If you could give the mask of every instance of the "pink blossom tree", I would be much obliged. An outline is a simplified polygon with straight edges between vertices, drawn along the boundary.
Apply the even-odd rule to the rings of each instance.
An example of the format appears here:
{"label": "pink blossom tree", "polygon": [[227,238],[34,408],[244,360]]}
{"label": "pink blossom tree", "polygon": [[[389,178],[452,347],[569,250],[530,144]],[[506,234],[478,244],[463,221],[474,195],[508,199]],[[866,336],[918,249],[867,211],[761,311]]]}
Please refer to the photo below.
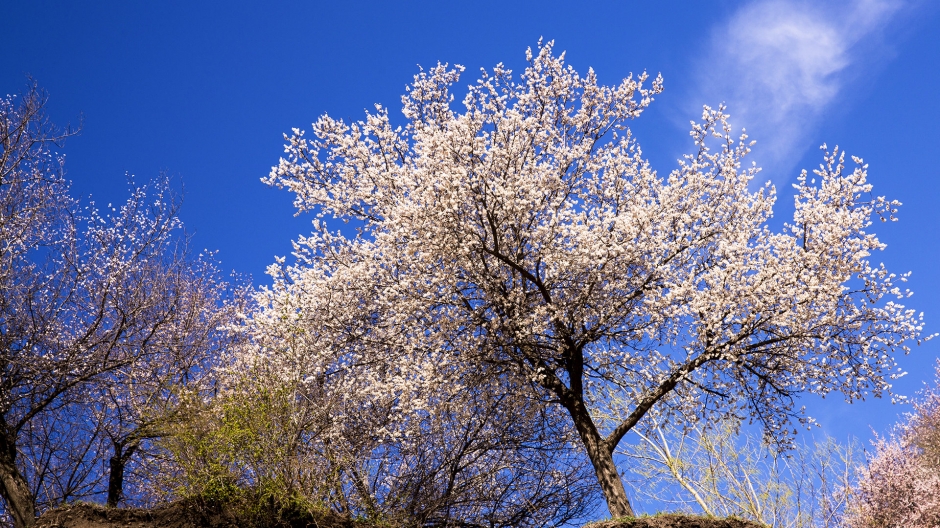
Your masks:
{"label": "pink blossom tree", "polygon": [[[351,125],[324,115],[314,123],[312,140],[297,128],[287,139],[284,156],[265,181],[295,192],[298,211],[316,211],[315,233],[296,242],[297,265],[290,267],[275,292],[292,312],[280,315],[285,334],[317,336],[289,359],[339,353],[345,365],[371,365],[370,390],[397,394],[403,407],[421,408],[429,391],[469,391],[459,372],[484,368],[512,378],[512,390],[567,414],[615,518],[633,513],[612,454],[625,435],[653,414],[668,422],[749,415],[763,424],[768,436],[786,444],[793,420],[807,420],[794,398],[801,393],[841,392],[848,400],[889,392],[895,354],[921,335],[921,320],[894,300],[908,295],[894,284],[897,277],[867,259],[885,246],[868,230],[873,218],[892,219],[897,203],[871,195],[864,163],[846,170],[843,152],[827,150],[815,178],[804,172],[797,179],[794,218],[776,233],[767,226],[776,197],[773,186],[752,188],[757,168],[741,168],[750,143],[732,135],[723,108],[706,110],[691,131],[694,151],[665,176],[651,168],[627,127],[662,90],[661,78],[629,77],[616,86],[600,86],[592,69],[583,78],[541,42],[518,81],[501,63],[468,88],[461,111],[454,110],[451,88],[464,68],[439,65],[417,75],[403,98],[405,126],[396,126],[384,107]],[[620,395],[619,419],[607,428],[596,419],[612,393]],[[331,325],[305,326],[307,313],[334,313]],[[331,231],[322,219],[331,216],[350,223],[356,231]],[[276,357],[277,346],[263,352]]]}
{"label": "pink blossom tree", "polygon": [[[915,405],[915,411],[887,438],[879,438],[874,442],[875,451],[867,466],[862,469],[861,478],[851,500],[845,525],[851,528],[926,528],[940,526],[940,461],[937,457],[940,440],[940,386],[935,385],[923,392]],[[940,365],[936,371],[940,381]]]}

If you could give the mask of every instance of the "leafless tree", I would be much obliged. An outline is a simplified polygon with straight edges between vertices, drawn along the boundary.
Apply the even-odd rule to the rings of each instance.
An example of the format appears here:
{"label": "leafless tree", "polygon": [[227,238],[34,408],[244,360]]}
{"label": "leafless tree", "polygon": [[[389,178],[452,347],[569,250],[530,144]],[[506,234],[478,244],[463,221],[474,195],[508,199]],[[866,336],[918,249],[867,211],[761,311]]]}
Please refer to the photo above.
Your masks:
{"label": "leafless tree", "polygon": [[741,423],[727,420],[719,423],[674,425],[658,423],[646,433],[634,429],[637,440],[617,451],[626,457],[626,466],[635,478],[627,479],[636,496],[651,499],[654,503],[669,504],[681,510],[719,517],[734,515],[776,528],[841,527],[847,497],[856,480],[862,452],[857,442],[851,439],[843,444],[828,436],[821,440],[797,444],[784,453],[752,431],[740,430]]}

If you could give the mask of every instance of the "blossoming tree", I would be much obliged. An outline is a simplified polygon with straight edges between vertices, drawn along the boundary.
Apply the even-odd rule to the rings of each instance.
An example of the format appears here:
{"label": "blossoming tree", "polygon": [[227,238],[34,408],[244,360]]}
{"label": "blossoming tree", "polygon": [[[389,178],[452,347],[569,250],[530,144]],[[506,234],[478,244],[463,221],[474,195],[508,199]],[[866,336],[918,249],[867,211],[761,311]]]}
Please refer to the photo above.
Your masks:
{"label": "blossoming tree", "polygon": [[211,375],[213,363],[223,349],[232,346],[231,333],[224,329],[235,320],[234,313],[241,304],[242,290],[223,281],[211,255],[200,255],[197,261],[188,257],[185,244],[181,243],[174,251],[141,267],[147,279],[148,293],[156,315],[150,322],[151,331],[145,340],[134,340],[122,345],[131,349],[125,354],[133,359],[111,369],[97,380],[92,391],[93,413],[111,450],[108,462],[107,506],[116,507],[125,501],[125,475],[131,467],[137,470],[130,480],[132,505],[148,504],[155,495],[153,479],[147,477],[161,472],[155,467],[163,457],[154,454],[153,444],[167,435],[181,417],[180,392],[207,392],[213,382]]}
{"label": "blossoming tree", "polygon": [[345,515],[422,526],[481,526],[513,528],[563,525],[590,514],[596,504],[596,484],[562,408],[544,406],[528,392],[514,390],[520,384],[513,372],[494,365],[452,362],[438,352],[453,349],[461,336],[443,342],[450,332],[434,327],[435,321],[408,323],[414,312],[399,321],[393,312],[376,313],[366,308],[385,293],[366,282],[317,288],[319,269],[274,266],[275,285],[256,292],[238,341],[218,372],[219,395],[213,399],[207,421],[193,420],[171,439],[171,448],[191,490],[200,493],[221,481],[261,491],[283,503],[323,505]]}
{"label": "blossoming tree", "polygon": [[[861,478],[849,501],[845,525],[851,528],[887,528],[891,527],[922,528],[934,527],[940,524],[940,437],[940,386],[936,382],[924,390],[914,404],[914,411],[886,437],[877,438],[874,443],[874,453],[865,467],[861,468]],[[937,380],[940,380],[940,363],[936,366]]]}
{"label": "blossoming tree", "polygon": [[[178,203],[165,180],[134,189],[125,203],[102,211],[94,207],[84,208],[68,195],[69,185],[64,176],[63,159],[50,148],[72,133],[59,131],[46,120],[43,110],[45,94],[33,85],[25,95],[0,99],[0,499],[0,509],[18,528],[36,525],[36,514],[44,509],[99,492],[100,459],[108,448],[100,440],[107,435],[113,443],[112,490],[119,499],[123,470],[146,423],[142,415],[131,410],[143,408],[142,392],[156,400],[158,391],[148,389],[149,381],[167,370],[178,370],[178,365],[169,365],[173,351],[203,358],[207,352],[182,345],[203,346],[190,336],[201,330],[211,333],[219,321],[211,320],[218,289],[208,271],[182,251]],[[121,463],[115,472],[114,458]]]}
{"label": "blossoming tree", "polygon": [[[796,185],[794,219],[776,233],[767,226],[775,199],[774,187],[752,188],[756,169],[740,165],[749,148],[745,136],[733,137],[722,109],[707,109],[691,131],[694,148],[669,175],[659,175],[644,158],[627,127],[662,89],[661,78],[629,77],[616,86],[600,86],[593,71],[581,78],[548,43],[527,54],[529,64],[517,82],[501,63],[468,88],[461,112],[452,108],[451,88],[463,69],[440,65],[416,76],[403,99],[406,126],[396,128],[384,107],[351,125],[324,115],[313,126],[313,140],[296,128],[266,182],[295,192],[297,209],[316,211],[315,232],[295,242],[299,261],[289,279],[297,311],[342,309],[346,324],[316,329],[319,341],[302,353],[315,354],[327,349],[346,351],[349,364],[383,363],[375,372],[375,387],[403,395],[399,401],[421,406],[421,390],[466,391],[453,371],[484,368],[514,379],[513,390],[529,393],[543,405],[564,408],[592,465],[613,517],[633,514],[612,454],[622,438],[653,413],[663,420],[690,420],[749,415],[763,424],[768,435],[786,443],[793,419],[808,420],[795,401],[797,394],[841,392],[850,400],[889,392],[895,354],[921,335],[921,319],[891,299],[907,296],[893,284],[897,277],[867,259],[885,246],[868,229],[874,216],[892,220],[897,203],[870,195],[865,164],[846,171],[841,151],[827,151],[815,179],[803,172]],[[623,403],[614,426],[601,427],[595,417],[614,391]],[[322,219],[331,216],[351,223],[356,232],[331,231]]]}

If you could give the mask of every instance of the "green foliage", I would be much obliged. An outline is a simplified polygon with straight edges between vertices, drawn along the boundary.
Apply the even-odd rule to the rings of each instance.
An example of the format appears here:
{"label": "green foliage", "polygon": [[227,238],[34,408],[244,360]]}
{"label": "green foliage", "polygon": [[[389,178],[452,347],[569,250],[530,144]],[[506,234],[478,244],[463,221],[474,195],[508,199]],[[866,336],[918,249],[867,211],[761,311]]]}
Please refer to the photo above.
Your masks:
{"label": "green foliage", "polygon": [[170,453],[178,468],[178,473],[172,476],[175,491],[178,496],[185,498],[200,496],[213,501],[228,502],[239,487],[240,480],[236,467],[236,453],[241,444],[245,443],[249,431],[224,414],[216,414],[215,406],[203,403],[198,395],[188,394],[181,402],[180,420],[172,426],[172,434],[167,436],[160,444]]}
{"label": "green foliage", "polygon": [[208,504],[225,505],[234,509],[238,517],[262,524],[325,511],[324,503],[314,498],[320,490],[298,489],[296,480],[289,476],[303,471],[291,449],[301,438],[296,427],[290,428],[291,390],[283,387],[256,387],[248,394],[239,392],[220,395],[207,402],[194,393],[182,399],[183,409],[171,435],[162,440],[161,445],[171,456],[177,470],[169,475],[174,493],[179,498],[197,499]]}

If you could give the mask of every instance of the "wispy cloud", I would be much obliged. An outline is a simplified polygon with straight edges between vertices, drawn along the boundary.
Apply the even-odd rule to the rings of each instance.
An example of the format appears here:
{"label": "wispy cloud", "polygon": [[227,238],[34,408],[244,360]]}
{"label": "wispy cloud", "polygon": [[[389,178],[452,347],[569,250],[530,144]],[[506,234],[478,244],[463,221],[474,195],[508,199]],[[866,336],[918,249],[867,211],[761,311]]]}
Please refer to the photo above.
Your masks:
{"label": "wispy cloud", "polygon": [[696,64],[696,93],[693,98],[696,105],[726,102],[735,128],[746,128],[751,138],[758,140],[754,158],[765,170],[764,174],[781,184],[805,150],[820,139],[814,135],[820,122],[850,92],[850,88],[861,72],[884,61],[888,54],[883,37],[884,31],[911,3],[904,0],[859,0],[830,3],[799,0],[759,0],[744,5],[724,23],[714,29],[706,50]]}

